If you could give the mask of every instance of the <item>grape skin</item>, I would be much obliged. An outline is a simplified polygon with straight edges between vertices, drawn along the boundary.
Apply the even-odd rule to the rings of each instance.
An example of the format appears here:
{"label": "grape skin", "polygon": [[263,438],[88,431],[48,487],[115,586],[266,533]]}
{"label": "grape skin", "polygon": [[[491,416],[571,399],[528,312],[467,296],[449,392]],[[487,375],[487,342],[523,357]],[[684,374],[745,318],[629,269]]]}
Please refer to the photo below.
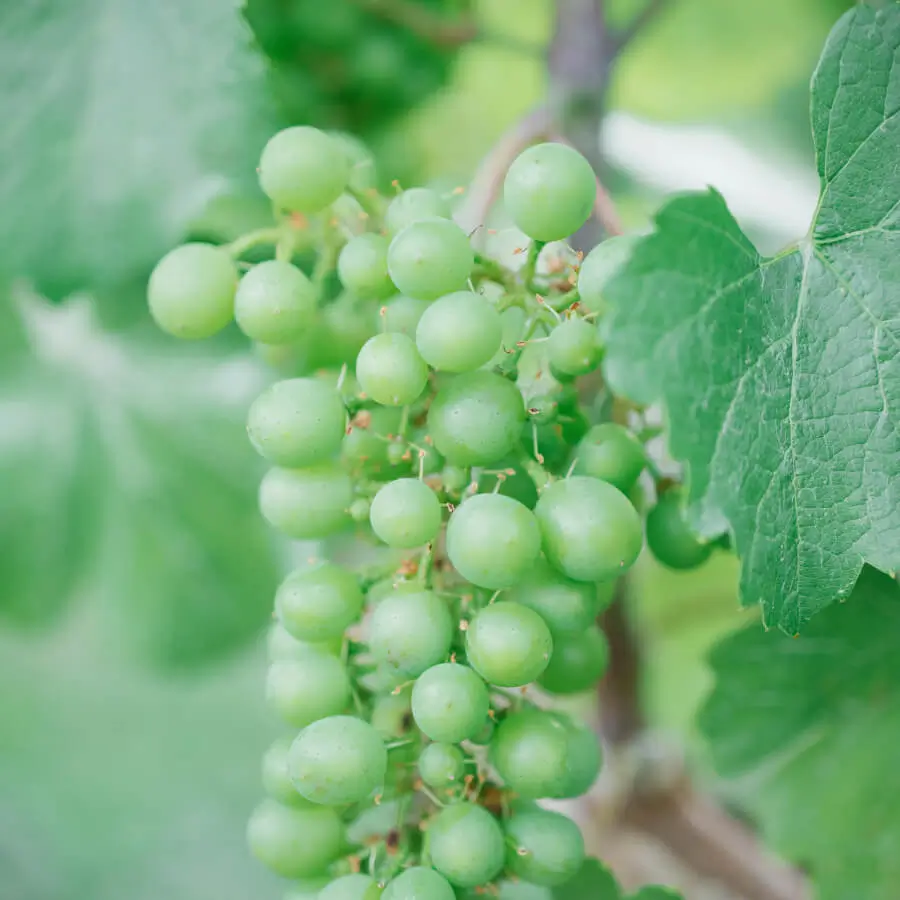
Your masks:
{"label": "grape skin", "polygon": [[609,658],[609,647],[603,632],[594,625],[580,633],[568,635],[554,642],[554,650],[549,664],[538,681],[544,689],[551,693],[563,695],[577,693],[592,688],[605,672]]}
{"label": "grape skin", "polygon": [[648,545],[655,558],[667,567],[678,570],[685,570],[696,568],[708,559],[712,551],[711,544],[701,542],[690,528],[684,517],[682,493],[676,489],[665,493],[658,499],[657,503],[647,516],[646,525]]}
{"label": "grape skin", "polygon": [[290,342],[298,339],[313,321],[316,305],[316,295],[312,284],[300,269],[287,262],[276,260],[268,260],[255,266],[240,279],[234,299],[234,315],[240,329],[250,338],[265,344],[276,345]]}
{"label": "grape skin", "polygon": [[412,713],[418,727],[430,739],[451,744],[473,738],[483,727],[490,708],[488,690],[481,678],[469,667],[456,663],[446,663],[433,666],[424,672],[415,683],[412,694]]}
{"label": "grape skin", "polygon": [[297,728],[302,728],[317,720],[342,712],[350,702],[351,688],[349,676],[342,662],[334,656],[311,651],[299,659],[276,661],[270,665],[266,682],[266,698],[269,704],[284,722]]}
{"label": "grape skin", "polygon": [[270,797],[285,806],[294,806],[302,808],[308,808],[313,806],[295,790],[290,779],[287,762],[288,754],[292,741],[288,738],[279,738],[272,743],[263,756],[262,767],[262,783],[265,793]]}
{"label": "grape skin", "polygon": [[567,763],[569,748],[569,738],[564,726],[550,714],[536,710],[524,710],[508,716],[498,727],[489,748],[491,762],[510,789],[525,798],[557,797],[567,787]]}
{"label": "grape skin", "polygon": [[474,265],[474,257],[467,235],[453,222],[441,217],[417,221],[405,227],[394,236],[388,251],[388,269],[395,285],[400,292],[420,300],[433,300],[445,294],[462,289]]}
{"label": "grape skin", "polygon": [[607,481],[627,495],[635,485],[646,464],[646,456],[643,446],[629,430],[615,423],[605,423],[592,427],[577,447],[577,459],[574,472]]}
{"label": "grape skin", "polygon": [[318,900],[370,900],[376,900],[380,893],[374,879],[367,875],[356,873],[342,876],[333,881],[324,888],[318,896]]}
{"label": "grape skin", "polygon": [[346,289],[363,298],[382,299],[394,294],[394,286],[387,271],[387,257],[388,241],[384,236],[370,233],[366,233],[352,237],[341,251],[337,263],[338,276]]}
{"label": "grape skin", "polygon": [[581,304],[588,313],[604,313],[606,306],[603,295],[607,285],[612,278],[627,261],[639,239],[636,235],[610,237],[600,243],[586,256],[581,265],[577,282]]}
{"label": "grape skin", "polygon": [[424,783],[436,789],[447,788],[460,782],[463,776],[465,760],[461,750],[457,747],[450,743],[432,743],[425,747],[418,760],[418,768],[420,776]]}
{"label": "grape skin", "polygon": [[506,824],[506,834],[516,845],[507,852],[507,864],[510,871],[531,883],[551,887],[563,884],[571,879],[579,870],[585,859],[584,841],[579,828],[572,820],[562,814],[541,809],[514,815]]}
{"label": "grape skin", "polygon": [[440,503],[434,492],[423,482],[417,479],[406,478],[392,481],[380,488],[372,502],[370,513],[370,520],[374,533],[389,546],[399,548],[411,548],[423,545],[436,537],[442,523],[442,513]]}
{"label": "grape skin", "polygon": [[343,529],[350,521],[348,510],[353,500],[353,487],[349,476],[331,464],[303,469],[288,469],[277,467],[270,469],[262,479],[259,494],[260,509],[265,519],[278,530],[295,539],[316,539],[326,537]]}
{"label": "grape skin", "polygon": [[439,218],[449,219],[450,215],[449,205],[437,192],[428,188],[414,187],[404,191],[392,200],[387,209],[385,216],[385,222],[388,232],[393,235],[397,233],[407,226],[424,219]]}
{"label": "grape skin", "polygon": [[345,569],[331,563],[323,562],[316,565],[296,570],[287,576],[276,591],[275,608],[280,621],[292,636],[303,641],[324,641],[341,639],[345,629],[358,618],[363,608],[364,598],[356,577]]}
{"label": "grape skin", "polygon": [[416,330],[416,343],[420,353],[427,363],[436,370],[457,373],[474,370],[491,360],[500,347],[502,336],[501,318],[496,308],[482,297],[469,291],[458,291],[436,299],[423,313]]}
{"label": "grape skin", "polygon": [[433,869],[417,866],[404,871],[388,884],[381,900],[455,900],[455,895],[452,888],[447,880]]}
{"label": "grape skin", "polygon": [[548,358],[553,369],[568,376],[576,376],[586,374],[597,368],[602,356],[602,347],[596,326],[582,318],[575,317],[566,320],[555,327],[549,336],[547,346]]}
{"label": "grape skin", "polygon": [[503,870],[505,850],[503,833],[497,821],[484,808],[470,803],[460,802],[441,811],[430,824],[429,831],[430,850],[433,866],[452,884],[466,889],[491,882]]}
{"label": "grape skin", "polygon": [[385,406],[405,406],[416,400],[424,390],[428,377],[428,368],[411,339],[401,333],[383,333],[369,339],[359,352],[356,364],[356,374],[363,391],[375,401]]}
{"label": "grape skin", "polygon": [[542,617],[554,638],[554,650],[559,637],[582,632],[593,622],[598,611],[597,589],[594,585],[572,580],[553,569],[542,557],[526,575],[505,594],[505,598],[532,609]]}

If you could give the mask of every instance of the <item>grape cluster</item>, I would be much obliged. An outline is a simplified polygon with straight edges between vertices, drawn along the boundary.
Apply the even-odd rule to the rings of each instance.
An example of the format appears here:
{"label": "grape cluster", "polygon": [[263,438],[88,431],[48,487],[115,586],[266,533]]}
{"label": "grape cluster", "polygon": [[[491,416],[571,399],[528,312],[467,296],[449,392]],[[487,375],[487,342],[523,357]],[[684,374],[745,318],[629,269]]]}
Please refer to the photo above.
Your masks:
{"label": "grape cluster", "polygon": [[[595,400],[605,279],[620,246],[607,240],[582,261],[562,246],[546,246],[579,229],[591,212],[596,182],[578,152],[556,144],[532,147],[515,160],[505,184],[505,204],[528,241],[518,268],[477,253],[450,215],[445,197],[425,189],[408,189],[390,200],[353,184],[355,160],[344,143],[310,127],[297,127],[275,134],[261,155],[261,187],[282,213],[276,227],[223,247],[186,244],[160,261],[149,282],[149,308],[162,329],[187,339],[212,335],[231,320],[274,357],[315,331],[334,308],[360,314],[366,336],[351,366],[321,371],[307,365],[265,390],[250,407],[247,428],[252,445],[271,466],[259,487],[260,511],[274,528],[291,538],[322,542],[348,532],[370,548],[368,564],[358,571],[317,556],[287,576],[276,592],[266,700],[291,733],[273,744],[262,762],[266,798],[251,815],[247,836],[253,853],[274,871],[296,882],[288,897],[333,900],[456,900],[519,880],[550,889],[575,876],[585,859],[582,835],[571,820],[536,801],[576,797],[591,788],[601,767],[601,750],[592,732],[552,706],[552,697],[589,690],[607,668],[608,648],[596,618],[611,601],[616,580],[636,561],[644,540],[639,480],[652,463],[637,433],[609,420]],[[710,550],[687,529],[678,488],[669,488],[648,516],[649,545],[664,563],[680,569],[701,563]],[[275,244],[274,259],[250,266],[234,259],[255,242]],[[297,246],[310,238],[319,251],[310,274],[295,264]],[[336,297],[324,287],[332,274],[342,283]]]}

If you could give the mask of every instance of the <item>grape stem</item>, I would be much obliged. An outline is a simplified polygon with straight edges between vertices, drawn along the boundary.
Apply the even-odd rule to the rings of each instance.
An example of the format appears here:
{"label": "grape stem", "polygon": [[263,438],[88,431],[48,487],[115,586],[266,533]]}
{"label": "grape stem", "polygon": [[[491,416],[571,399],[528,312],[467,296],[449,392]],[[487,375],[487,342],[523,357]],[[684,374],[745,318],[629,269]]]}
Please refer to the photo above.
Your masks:
{"label": "grape stem", "polygon": [[421,555],[419,562],[417,576],[418,582],[423,586],[427,588],[431,588],[434,557],[434,542],[427,544]]}
{"label": "grape stem", "polygon": [[546,244],[546,242],[536,240],[532,240],[529,246],[525,264],[522,270],[522,281],[529,290],[536,290],[534,281],[537,263],[541,252]]}
{"label": "grape stem", "polygon": [[249,250],[262,245],[276,245],[282,237],[284,231],[279,227],[271,227],[256,230],[246,233],[223,247],[233,258],[239,257]]}

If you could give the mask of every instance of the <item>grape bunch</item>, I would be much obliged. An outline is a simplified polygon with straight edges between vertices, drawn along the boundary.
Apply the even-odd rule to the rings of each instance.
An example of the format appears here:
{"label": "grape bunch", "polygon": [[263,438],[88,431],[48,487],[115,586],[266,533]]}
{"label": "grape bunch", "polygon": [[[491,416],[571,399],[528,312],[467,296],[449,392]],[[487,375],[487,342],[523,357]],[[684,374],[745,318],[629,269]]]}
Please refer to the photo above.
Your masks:
{"label": "grape bunch", "polygon": [[[578,797],[592,786],[602,765],[595,734],[553,706],[553,697],[589,690],[604,674],[609,650],[596,619],[612,600],[616,580],[636,562],[644,540],[640,481],[653,465],[639,432],[610,420],[599,390],[605,282],[624,248],[612,238],[582,260],[561,242],[590,216],[597,187],[590,166],[577,152],[559,143],[530,147],[514,161],[505,180],[505,203],[527,244],[507,264],[474,251],[469,237],[452,221],[446,196],[418,187],[387,198],[354,180],[362,161],[342,141],[311,127],[295,127],[276,134],[262,152],[258,178],[278,213],[276,226],[222,247],[188,243],[161,259],[149,281],[150,311],[162,329],[184,339],[210,336],[233,321],[273,359],[292,359],[293,374],[272,384],[252,403],[246,423],[250,442],[271,467],[260,482],[259,503],[263,517],[287,538],[318,542],[315,554],[285,578],[276,593],[265,699],[288,731],[264,754],[262,780],[266,796],[247,826],[250,849],[267,866],[293,882],[290,900],[451,900],[515,889],[523,881],[546,891],[575,877],[585,860],[584,840],[575,822],[538,801]],[[680,569],[700,564],[709,551],[685,525],[679,487],[668,484],[645,522],[649,545],[664,563]],[[289,349],[349,316],[342,329],[364,335],[350,365],[321,369]],[[362,565],[355,568],[327,556],[349,534]],[[238,258],[256,243],[274,245],[273,258],[251,265]],[[296,263],[299,246],[317,249],[308,272]]]}

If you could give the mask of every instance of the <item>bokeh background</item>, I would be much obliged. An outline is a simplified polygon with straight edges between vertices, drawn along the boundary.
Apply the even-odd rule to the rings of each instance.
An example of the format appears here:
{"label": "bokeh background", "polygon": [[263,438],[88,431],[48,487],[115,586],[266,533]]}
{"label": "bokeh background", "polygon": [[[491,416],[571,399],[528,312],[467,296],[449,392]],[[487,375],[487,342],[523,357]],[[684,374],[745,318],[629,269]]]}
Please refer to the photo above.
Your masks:
{"label": "bokeh background", "polygon": [[[498,137],[543,97],[546,87],[545,49],[553,26],[553,0],[478,0],[472,9],[480,37],[462,46],[439,45],[369,11],[355,0],[178,0],[50,3],[24,0],[0,8],[0,114],[5,134],[0,190],[0,657],[0,899],[5,900],[241,900],[279,896],[280,887],[245,851],[243,825],[259,794],[259,761],[275,729],[263,705],[264,645],[273,587],[290,554],[263,529],[254,507],[258,468],[243,436],[243,410],[267,375],[263,362],[234,334],[187,349],[154,333],[144,306],[143,284],[156,257],[185,236],[224,241],[260,224],[268,212],[254,181],[254,162],[270,131],[288,122],[309,122],[358,134],[371,145],[383,183],[463,185]],[[771,249],[804,232],[817,196],[807,116],[808,78],[828,29],[848,3],[837,0],[669,0],[616,62],[606,99],[607,115],[598,138],[608,183],[629,228],[644,228],[666,192],[714,184],[755,239]],[[715,638],[749,620],[736,606],[734,562],[720,554],[696,574],[675,575],[642,560],[636,580],[636,621],[646,649],[645,703],[652,723],[685,748],[701,779],[712,780],[691,720],[708,687],[703,653]],[[411,3],[454,21],[470,4],[449,0]],[[627,21],[641,2],[608,2],[610,21]],[[328,340],[353,345],[345,323],[333,322]]]}

